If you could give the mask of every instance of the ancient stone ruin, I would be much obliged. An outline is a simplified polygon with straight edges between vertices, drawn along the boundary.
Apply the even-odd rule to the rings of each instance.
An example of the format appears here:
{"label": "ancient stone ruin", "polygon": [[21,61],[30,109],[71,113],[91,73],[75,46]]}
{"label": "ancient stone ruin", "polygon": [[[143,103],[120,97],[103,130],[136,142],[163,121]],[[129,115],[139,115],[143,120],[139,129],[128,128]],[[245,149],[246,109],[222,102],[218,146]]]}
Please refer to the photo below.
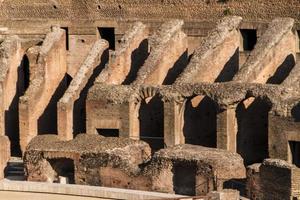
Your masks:
{"label": "ancient stone ruin", "polygon": [[245,0],[171,1],[109,1],[84,0],[52,1],[34,0],[30,2],[10,0],[0,1],[0,63],[0,178],[10,178],[11,158],[23,160],[25,181],[77,184],[120,188],[195,196],[199,199],[230,200],[243,198],[269,200],[300,199],[300,110],[299,15],[300,2],[295,0],[288,1],[278,0],[249,2]]}

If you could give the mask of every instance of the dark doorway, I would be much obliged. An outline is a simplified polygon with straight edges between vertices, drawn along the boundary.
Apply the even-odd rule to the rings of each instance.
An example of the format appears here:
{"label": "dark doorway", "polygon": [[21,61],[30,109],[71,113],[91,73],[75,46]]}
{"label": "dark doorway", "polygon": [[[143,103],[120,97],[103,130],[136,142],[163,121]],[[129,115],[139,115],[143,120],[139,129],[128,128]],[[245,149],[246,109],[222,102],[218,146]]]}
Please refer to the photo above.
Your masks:
{"label": "dark doorway", "polygon": [[243,50],[245,51],[249,51],[253,50],[257,42],[257,30],[253,29],[240,29],[241,35],[242,35],[243,43]]}
{"label": "dark doorway", "polygon": [[191,163],[180,163],[178,164],[174,164],[173,171],[173,189],[176,194],[187,195],[191,196],[195,196],[196,194],[196,165]]}
{"label": "dark doorway", "polygon": [[119,137],[119,129],[97,129],[98,134],[99,134],[105,137]]}
{"label": "dark doorway", "polygon": [[293,141],[289,141],[289,143],[292,159],[292,163],[296,165],[298,167],[300,167],[300,142]]}
{"label": "dark doorway", "polygon": [[28,55],[24,55],[19,67],[17,71],[18,75],[16,86],[16,93],[9,107],[5,112],[5,132],[8,137],[9,137],[11,145],[11,155],[14,156],[18,157],[22,156],[21,149],[20,151],[19,136],[19,97],[24,95],[26,90],[29,86],[30,79],[29,64],[29,60],[27,56]]}
{"label": "dark doorway", "polygon": [[114,50],[115,50],[115,28],[111,27],[99,27],[98,30],[101,37],[103,39],[107,40],[109,44],[109,49]]}
{"label": "dark doorway", "polygon": [[184,122],[183,131],[185,138],[185,142],[189,144],[199,145],[207,147],[211,147],[216,148],[216,132],[217,123],[216,125],[217,117],[217,111],[216,106],[213,100],[206,96],[196,96],[186,102],[184,114]]}
{"label": "dark doorway", "polygon": [[164,112],[163,103],[161,99],[157,95],[153,97],[142,101],[141,104],[139,112],[140,132],[140,136],[141,140],[143,140],[147,142],[154,151],[159,149],[164,148]]}
{"label": "dark doorway", "polygon": [[54,183],[60,183],[59,176],[66,177],[68,180],[68,182],[66,183],[73,184],[75,183],[74,173],[75,171],[74,162],[72,159],[64,158],[59,158],[55,159],[49,159],[48,161],[50,164],[52,168],[56,173]]}
{"label": "dark doorway", "polygon": [[261,163],[264,159],[268,157],[268,114],[271,108],[271,107],[267,102],[262,99],[258,98],[254,99],[255,98],[250,98],[239,104],[236,110],[236,114],[238,126],[237,139],[237,152],[243,157],[244,161],[247,165],[255,163]]}

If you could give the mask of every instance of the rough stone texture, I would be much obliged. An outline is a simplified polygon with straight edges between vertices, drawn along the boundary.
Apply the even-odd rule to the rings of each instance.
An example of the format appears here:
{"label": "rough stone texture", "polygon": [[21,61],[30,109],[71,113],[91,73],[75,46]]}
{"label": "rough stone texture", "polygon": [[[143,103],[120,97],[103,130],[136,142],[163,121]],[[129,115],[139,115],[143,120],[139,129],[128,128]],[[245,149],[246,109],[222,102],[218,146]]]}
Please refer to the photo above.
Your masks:
{"label": "rough stone texture", "polygon": [[161,159],[165,161],[178,162],[180,161],[185,162],[195,162],[201,172],[200,173],[204,175],[210,176],[214,176],[215,179],[227,180],[229,179],[236,178],[237,179],[245,177],[245,169],[243,166],[243,161],[239,155],[235,153],[228,152],[224,150],[203,147],[199,146],[185,144],[183,145],[179,145],[161,150],[155,153],[154,159]]}
{"label": "rough stone texture", "polygon": [[294,165],[290,164],[285,161],[277,159],[266,159],[260,166],[258,172],[256,168],[253,176],[248,179],[248,191],[251,199],[272,199],[276,200],[283,199],[292,199],[299,198],[299,169]]}
{"label": "rough stone texture", "polygon": [[4,179],[5,173],[4,175],[4,171],[10,158],[11,153],[10,150],[10,142],[7,136],[0,136],[0,167],[0,179]]}
{"label": "rough stone texture", "polygon": [[239,200],[240,198],[239,192],[235,190],[222,190],[224,191],[216,192],[212,192],[208,195],[208,199],[211,200]]}
{"label": "rough stone texture", "polygon": [[[259,40],[257,44],[244,64],[239,71],[235,76],[233,80],[239,82],[249,82],[266,83],[269,79],[275,72],[280,65],[285,62],[285,59],[290,55],[295,58],[296,47],[295,45],[296,41],[296,37],[292,31],[294,20],[289,18],[276,18],[269,24],[268,28]],[[281,82],[275,82],[274,83],[280,84]]]}
{"label": "rough stone texture", "polygon": [[0,67],[1,65],[0,73],[1,101],[1,109],[0,107],[1,112],[0,121],[0,135],[6,135],[5,124],[5,113],[9,108],[9,107],[12,102],[14,97],[17,92],[17,89],[15,85],[17,81],[18,77],[18,65],[20,64],[22,57],[22,53],[20,39],[16,36],[8,37],[1,42],[0,51]]}
{"label": "rough stone texture", "polygon": [[[118,50],[112,53],[109,63],[100,75],[97,77],[96,82],[110,84],[122,84],[126,78],[129,74],[131,70],[136,71],[139,69],[133,69],[141,66],[134,66],[134,62],[138,63],[143,62],[143,57],[142,53],[148,52],[148,46],[141,46],[143,42],[147,41],[149,30],[147,26],[140,22],[135,22],[128,30],[121,39]],[[139,54],[134,56],[134,52],[139,50],[139,48],[145,48],[139,51],[145,51],[143,52],[136,52]]]}
{"label": "rough stone texture", "polygon": [[[222,181],[244,177],[245,170],[242,164],[242,156],[245,164],[260,162],[267,157],[285,159],[292,167],[286,168],[268,161],[262,164],[261,171],[251,168],[248,174],[250,193],[260,192],[265,196],[270,187],[283,189],[282,195],[298,196],[298,169],[290,163],[299,166],[298,146],[299,138],[299,90],[297,86],[298,66],[291,69],[299,51],[296,31],[299,27],[298,12],[299,2],[293,1],[272,0],[267,2],[261,0],[247,1],[176,1],[107,1],[35,1],[31,2],[8,0],[0,3],[0,19],[2,23],[0,40],[5,51],[1,56],[14,57],[18,51],[4,47],[11,35],[18,35],[17,46],[21,52],[11,66],[3,62],[0,71],[4,78],[14,74],[22,56],[27,56],[29,63],[29,87],[19,102],[18,97],[24,92],[14,88],[15,83],[22,82],[20,78],[12,80],[8,90],[1,97],[9,96],[9,100],[2,107],[9,106],[12,96],[16,105],[13,109],[5,110],[5,117],[16,124],[14,131],[7,131],[14,136],[11,147],[19,145],[19,123],[21,143],[23,151],[30,139],[38,134],[63,134],[72,139],[70,121],[63,116],[57,122],[68,122],[67,126],[61,124],[57,127],[56,102],[65,93],[62,102],[73,105],[80,101],[82,110],[68,110],[68,118],[80,116],[81,122],[73,121],[75,126],[80,125],[87,134],[68,141],[59,141],[59,136],[39,136],[29,145],[25,158],[30,179],[53,182],[63,179],[73,183],[88,184],[196,195],[205,194],[214,189],[219,190],[218,198],[222,198]],[[90,73],[95,64],[84,60],[99,35],[115,46],[115,51],[110,50],[110,57],[105,69],[91,89],[93,79]],[[237,47],[249,41],[243,37],[238,41],[239,29],[256,31],[258,42],[253,52],[246,52],[241,48],[237,51]],[[281,182],[284,186],[275,185],[278,168],[293,172],[290,181]],[[68,91],[62,90],[61,95],[57,95],[64,74],[64,83],[74,79]],[[120,138],[101,138],[102,131],[117,132]],[[187,145],[183,143],[188,143],[225,149],[231,152]],[[51,26],[57,24],[68,32],[57,30],[48,33]],[[184,80],[173,84],[189,62],[189,66],[183,74]],[[149,139],[160,141],[160,147],[153,147]],[[108,37],[100,33],[102,28],[110,28]],[[19,118],[6,117],[10,113],[19,114]],[[49,129],[40,129],[41,120]],[[144,49],[140,61],[137,51]],[[255,109],[250,108],[258,102],[262,104]],[[228,16],[215,26],[220,17]],[[88,92],[86,111],[83,106]],[[224,74],[228,74],[228,68],[232,76],[224,78]],[[158,148],[166,148],[151,156]],[[267,170],[270,165],[275,166],[276,170]],[[290,18],[273,18],[278,17],[294,17],[296,23]],[[243,19],[229,16],[239,14]],[[147,140],[152,149],[145,143],[139,140]],[[54,110],[54,115],[44,116]],[[258,180],[260,175],[268,178]],[[235,82],[230,80],[236,74]],[[99,55],[93,54],[95,61]],[[138,18],[142,21],[133,24]],[[243,66],[239,72],[238,65]]]}
{"label": "rough stone texture", "polygon": [[147,59],[144,64],[138,72],[137,77],[133,84],[148,84],[159,85],[163,83],[169,71],[174,65],[178,59],[182,56],[187,49],[187,39],[186,34],[182,31],[183,21],[179,20],[173,20],[163,24],[151,37],[149,40],[151,50],[149,55]]}
{"label": "rough stone texture", "polygon": [[[197,49],[196,49],[190,62],[186,68],[176,81],[176,83],[186,82],[184,83],[214,82],[220,74],[223,69],[225,65],[236,52],[238,50],[240,39],[238,28],[242,20],[242,17],[227,17],[219,21],[215,29],[212,30],[205,39],[203,39],[201,43]],[[234,72],[234,69],[226,69],[233,72]],[[232,64],[231,68],[237,67],[233,65]]]}
{"label": "rough stone texture", "polygon": [[[63,173],[64,165],[59,165],[53,161],[68,159],[72,160],[74,164],[73,169],[73,174],[68,174],[69,181],[74,179],[75,183],[84,184],[124,188],[165,192],[173,192],[185,186],[174,186],[175,181],[173,176],[178,176],[175,168],[177,164],[194,163],[198,173],[193,176],[199,181],[208,180],[202,183],[209,188],[205,191],[199,191],[199,194],[205,194],[215,189],[223,189],[223,180],[228,180],[234,178],[245,178],[245,170],[241,157],[237,154],[224,151],[189,145],[184,145],[159,151],[151,159],[151,150],[148,144],[144,142],[123,138],[112,138],[86,134],[77,136],[75,139],[67,142],[61,141],[56,136],[50,135],[38,136],[33,139],[27,147],[24,157],[25,168],[28,176],[28,180],[34,181],[51,182],[56,182],[59,176],[67,176]],[[237,173],[230,173],[231,170]]]}
{"label": "rough stone texture", "polygon": [[93,46],[90,51],[84,62],[77,72],[65,93],[63,97],[59,100],[58,105],[58,134],[62,140],[63,139],[69,140],[73,138],[73,111],[74,103],[80,96],[81,92],[86,85],[89,79],[92,75],[95,68],[99,66],[101,62],[101,57],[103,53],[108,47],[108,43],[104,40],[98,40]]}
{"label": "rough stone texture", "polygon": [[58,28],[54,28],[53,31],[48,34],[47,35],[38,53],[36,64],[37,69],[36,72],[38,74],[33,75],[34,79],[31,80],[29,88],[26,91],[25,95],[20,98],[19,107],[20,129],[20,144],[23,153],[25,150],[26,146],[35,135],[37,135],[37,131],[38,127],[37,122],[38,119],[44,111],[50,100],[54,92],[63,78],[65,74],[67,69],[66,62],[65,38],[65,34],[63,30]]}

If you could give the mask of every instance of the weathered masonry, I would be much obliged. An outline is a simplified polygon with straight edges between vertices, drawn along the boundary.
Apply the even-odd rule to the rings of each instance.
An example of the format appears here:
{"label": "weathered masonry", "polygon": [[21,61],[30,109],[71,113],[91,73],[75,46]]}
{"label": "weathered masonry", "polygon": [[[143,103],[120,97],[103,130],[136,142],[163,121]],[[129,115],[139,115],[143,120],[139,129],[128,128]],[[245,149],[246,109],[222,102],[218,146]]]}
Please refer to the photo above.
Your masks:
{"label": "weathered masonry", "polygon": [[[27,179],[34,181],[61,182],[154,191],[191,195],[206,195],[214,191],[239,197],[237,193],[225,189],[234,189],[238,182],[241,195],[257,199],[283,199],[300,198],[299,188],[300,148],[300,92],[299,35],[300,31],[298,11],[300,6],[299,1],[271,0],[267,2],[258,0],[250,3],[245,0],[211,1],[162,1],[158,0],[144,1],[109,1],[84,0],[51,1],[35,0],[30,3],[12,0],[0,2],[0,60],[0,178],[4,178],[4,171],[11,156],[24,158]],[[277,179],[279,187],[274,183]]]}

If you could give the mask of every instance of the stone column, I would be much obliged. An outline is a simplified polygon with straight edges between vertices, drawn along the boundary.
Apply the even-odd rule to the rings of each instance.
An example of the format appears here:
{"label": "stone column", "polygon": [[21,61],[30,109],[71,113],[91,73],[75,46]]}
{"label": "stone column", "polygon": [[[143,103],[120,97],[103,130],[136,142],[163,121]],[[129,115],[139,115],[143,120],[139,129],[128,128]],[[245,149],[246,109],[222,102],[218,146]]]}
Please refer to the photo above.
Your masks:
{"label": "stone column", "polygon": [[232,152],[236,152],[237,146],[237,125],[236,110],[236,106],[232,106],[225,109],[222,109],[217,115],[217,148],[224,149]]}
{"label": "stone column", "polygon": [[61,103],[59,101],[58,106],[57,112],[58,122],[58,135],[60,139],[65,140],[72,140],[73,138],[73,109],[74,105],[71,103],[72,104],[65,103],[67,104]]}
{"label": "stone column", "polygon": [[184,142],[183,129],[182,131],[183,123],[183,117],[184,107],[185,103],[182,101],[178,102],[174,101],[164,101],[164,142],[167,147],[172,146],[179,144],[183,144]]}
{"label": "stone column", "polygon": [[139,103],[135,102],[130,102],[129,105],[129,138],[133,139],[137,139],[137,141],[140,137],[140,130],[139,117],[138,119],[139,115],[140,101]]}

